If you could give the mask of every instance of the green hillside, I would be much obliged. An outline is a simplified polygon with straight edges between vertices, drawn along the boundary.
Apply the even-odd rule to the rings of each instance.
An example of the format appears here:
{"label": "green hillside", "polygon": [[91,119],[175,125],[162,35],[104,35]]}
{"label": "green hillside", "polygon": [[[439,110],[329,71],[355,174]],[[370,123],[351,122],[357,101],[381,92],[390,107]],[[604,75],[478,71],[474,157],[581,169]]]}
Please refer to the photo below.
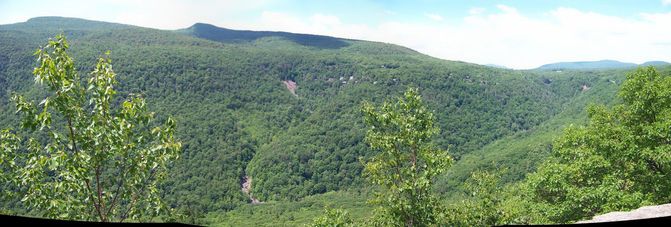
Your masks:
{"label": "green hillside", "polygon": [[469,177],[471,173],[478,170],[495,171],[502,171],[502,183],[508,183],[515,182],[523,179],[527,173],[535,171],[537,165],[544,160],[551,152],[553,140],[559,136],[565,127],[572,124],[579,125],[585,124],[587,119],[586,108],[589,104],[600,103],[610,105],[614,103],[617,89],[624,79],[624,71],[609,70],[609,71],[584,72],[576,71],[555,72],[541,76],[552,81],[551,76],[555,76],[554,80],[568,80],[560,83],[573,86],[581,86],[578,81],[572,81],[576,75],[588,80],[589,89],[581,90],[571,101],[564,104],[560,107],[560,112],[532,129],[521,131],[488,144],[482,148],[466,155],[450,169],[444,178],[438,180],[444,186],[437,189],[449,198],[460,197],[464,194],[460,187],[463,182]]}
{"label": "green hillside", "polygon": [[[0,25],[0,128],[17,127],[18,121],[8,97],[14,91],[34,97],[41,97],[44,91],[35,86],[31,73],[35,63],[32,53],[50,37],[63,32],[70,40],[72,54],[81,73],[90,71],[97,57],[109,49],[122,94],[142,94],[159,119],[172,115],[177,121],[177,136],[183,143],[181,158],[172,166],[170,176],[163,186],[166,201],[180,213],[197,218],[204,217],[211,223],[238,220],[245,215],[272,220],[282,213],[267,214],[277,207],[287,206],[296,220],[311,221],[302,211],[320,209],[323,204],[309,201],[333,200],[333,206],[361,207],[359,202],[348,199],[355,190],[365,190],[359,158],[373,155],[363,142],[364,134],[363,117],[359,110],[363,100],[378,104],[400,94],[409,86],[418,87],[429,108],[434,111],[441,131],[434,141],[458,160],[448,173],[438,181],[438,190],[448,196],[458,195],[459,187],[473,169],[508,167],[507,182],[519,180],[548,154],[548,145],[566,124],[584,122],[583,106],[590,102],[610,103],[625,71],[566,71],[561,73],[544,71],[517,71],[437,59],[397,45],[322,36],[275,32],[238,31],[200,24],[182,30],[170,31],[70,18],[43,17],[12,25]],[[252,179],[252,196],[266,203],[252,205],[250,197],[240,188],[247,175]],[[3,207],[22,213],[19,201],[3,201]],[[286,85],[290,82],[296,82],[295,96]],[[298,223],[282,217],[289,225]],[[364,198],[366,193],[356,193],[357,198]],[[252,215],[259,211],[266,215]]]}

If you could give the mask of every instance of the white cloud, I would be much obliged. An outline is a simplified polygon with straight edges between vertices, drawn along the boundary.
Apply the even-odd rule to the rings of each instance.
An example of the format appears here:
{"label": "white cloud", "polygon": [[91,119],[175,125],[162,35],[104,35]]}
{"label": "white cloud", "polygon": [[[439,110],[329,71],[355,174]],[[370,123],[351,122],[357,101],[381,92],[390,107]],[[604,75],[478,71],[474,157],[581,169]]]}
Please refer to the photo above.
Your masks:
{"label": "white cloud", "polygon": [[312,21],[317,24],[321,24],[327,26],[337,26],[341,25],[340,19],[337,16],[320,14],[316,14],[311,17]]}
{"label": "white cloud", "polygon": [[[196,22],[203,22],[234,29],[267,30],[318,34],[399,44],[439,58],[485,64],[492,63],[515,68],[533,68],[548,62],[611,59],[639,63],[649,60],[671,61],[671,24],[671,13],[645,13],[632,17],[620,17],[570,8],[561,7],[545,12],[538,12],[533,16],[527,15],[513,7],[505,5],[497,5],[495,9],[471,8],[466,16],[457,22],[451,20],[447,22],[440,14],[421,14],[442,23],[429,23],[418,21],[398,21],[390,17],[385,21],[379,23],[347,21],[337,15],[326,13],[316,13],[300,15],[283,12],[262,10],[266,8],[274,8],[275,0],[229,0],[219,1],[203,0],[186,3],[178,0],[149,0],[140,2],[131,0],[105,0],[93,2],[86,0],[63,0],[65,4],[57,4],[45,6],[22,6],[0,0],[0,24],[22,21],[35,16],[60,15],[131,24],[164,29],[184,28]],[[92,10],[101,5],[106,6],[106,12],[119,11],[116,13],[100,14],[98,10]],[[379,13],[383,15],[396,13],[381,9]]]}
{"label": "white cloud", "polygon": [[476,8],[472,8],[469,10],[469,14],[480,14],[485,12],[486,10],[486,9],[478,7],[474,7]]}
{"label": "white cloud", "polygon": [[171,0],[145,0],[141,1],[131,0],[100,0],[96,1],[84,0],[62,0],[57,3],[18,3],[22,1],[0,0],[0,24],[21,22],[37,16],[65,16],[121,23],[163,29],[174,29],[187,27],[196,22],[203,22],[214,23],[225,20],[229,16],[235,13],[239,14],[248,13],[261,7],[274,3],[277,0],[205,0],[193,1]]}
{"label": "white cloud", "polygon": [[273,0],[229,0],[215,1],[211,0],[201,1],[159,0],[146,0],[142,1],[128,0],[106,0],[123,6],[124,10],[113,19],[118,22],[149,27],[165,29],[175,29],[187,27],[196,22],[215,23],[225,20],[228,15],[235,13],[243,13],[255,10],[262,6],[273,2]]}
{"label": "white cloud", "polygon": [[443,21],[444,19],[441,15],[430,13],[425,14],[427,17],[435,21]]}
{"label": "white cloud", "polygon": [[517,12],[518,11],[514,8],[506,5],[500,4],[496,6],[498,7],[497,8],[505,13],[507,13],[516,14]]}
{"label": "white cloud", "polygon": [[286,30],[282,28],[288,28],[296,32],[308,32],[310,29],[307,24],[305,24],[304,20],[289,14],[276,12],[265,11],[261,13],[261,17],[259,22],[256,26],[252,25],[242,25],[242,27],[249,27],[249,29],[271,30],[275,31],[279,31]]}
{"label": "white cloud", "polygon": [[667,6],[667,5],[671,5],[671,0],[662,0],[661,3],[662,1],[662,5]]}
{"label": "white cloud", "polygon": [[264,12],[259,23],[250,22],[243,26],[266,30],[286,30],[294,32],[311,33],[358,39],[387,42],[406,46],[435,57],[484,64],[492,63],[520,69],[533,68],[550,62],[611,59],[639,63],[649,60],[658,60],[671,61],[671,30],[665,28],[671,27],[671,13],[659,13],[641,14],[637,17],[627,18],[612,16],[564,7],[545,12],[544,16],[535,18],[523,14],[513,7],[498,4],[497,11],[492,12],[476,11],[463,18],[462,23],[441,23],[437,24],[414,22],[389,21],[374,25],[344,23],[335,15],[316,14],[305,19],[287,14]]}
{"label": "white cloud", "polygon": [[392,15],[396,15],[398,14],[394,11],[388,10],[383,10],[383,14],[386,15],[390,15],[394,16]]}

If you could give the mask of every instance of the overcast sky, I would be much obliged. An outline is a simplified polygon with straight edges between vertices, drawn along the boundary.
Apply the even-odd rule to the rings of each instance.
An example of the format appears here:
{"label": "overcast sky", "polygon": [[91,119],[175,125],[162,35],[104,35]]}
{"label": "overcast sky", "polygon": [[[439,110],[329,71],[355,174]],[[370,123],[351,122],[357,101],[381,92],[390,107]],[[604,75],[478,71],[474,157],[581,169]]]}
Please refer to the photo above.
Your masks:
{"label": "overcast sky", "polygon": [[314,1],[282,0],[147,0],[143,1],[127,0],[60,0],[56,1],[0,0],[0,24],[23,22],[30,18],[40,16],[63,16],[122,23],[161,29],[177,29],[187,27],[199,21],[233,29],[266,30],[318,34],[399,44],[438,58],[485,64],[495,64],[519,69],[534,68],[547,63],[562,61],[576,61],[609,59],[637,63],[652,60],[661,60],[671,62],[671,0],[581,0],[555,1],[539,0],[517,1],[487,1],[483,0],[461,1],[418,0],[410,1],[354,0]]}

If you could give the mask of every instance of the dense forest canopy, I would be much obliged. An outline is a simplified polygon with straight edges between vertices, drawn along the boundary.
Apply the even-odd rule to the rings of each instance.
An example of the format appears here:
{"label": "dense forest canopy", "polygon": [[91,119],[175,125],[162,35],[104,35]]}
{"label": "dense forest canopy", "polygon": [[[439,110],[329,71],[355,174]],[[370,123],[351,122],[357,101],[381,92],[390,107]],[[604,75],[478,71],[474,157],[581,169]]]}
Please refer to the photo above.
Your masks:
{"label": "dense forest canopy", "polygon": [[[148,108],[162,114],[157,116],[161,122],[165,116],[174,116],[177,123],[175,136],[182,142],[181,157],[169,169],[168,178],[160,187],[166,202],[180,220],[197,223],[237,222],[244,217],[262,217],[289,224],[310,222],[326,205],[362,208],[368,206],[352,198],[367,198],[370,187],[362,175],[364,167],[360,161],[377,155],[364,142],[366,131],[360,108],[364,100],[377,105],[391,97],[398,96],[409,87],[417,87],[428,109],[434,111],[436,124],[440,132],[432,138],[436,146],[448,150],[455,160],[451,168],[437,178],[433,188],[448,202],[468,198],[464,184],[475,170],[505,169],[500,177],[501,184],[520,181],[551,154],[553,138],[562,132],[562,128],[571,123],[582,124],[588,119],[584,108],[590,103],[613,105],[618,87],[624,82],[626,70],[617,69],[603,70],[524,71],[503,69],[433,58],[397,45],[339,38],[288,33],[238,31],[197,24],[187,29],[169,31],[71,18],[43,17],[16,24],[0,25],[0,128],[16,127],[19,119],[9,98],[14,91],[24,94],[29,98],[42,98],[46,91],[34,86],[31,73],[36,64],[31,54],[49,37],[62,33],[68,37],[75,66],[79,71],[92,71],[96,58],[109,49],[119,81],[119,95],[140,94],[147,99]],[[17,199],[2,202],[4,211],[30,215]],[[246,193],[241,189],[244,179],[251,179],[251,192]],[[295,84],[295,95],[287,89],[287,80]],[[363,216],[366,212],[352,212],[355,219]],[[253,198],[265,204],[249,205]],[[663,75],[669,68],[661,68]]]}
{"label": "dense forest canopy", "polygon": [[14,195],[21,199],[22,208],[28,208],[34,215],[71,220],[95,220],[105,222],[131,220],[147,220],[165,210],[157,187],[165,177],[170,163],[178,158],[181,145],[174,137],[175,121],[169,117],[163,126],[153,123],[156,113],[148,111],[144,98],[132,94],[117,105],[115,86],[117,82],[109,57],[101,57],[87,78],[82,78],[74,65],[74,60],[68,54],[69,44],[64,36],[58,35],[34,53],[39,65],[33,71],[36,85],[45,87],[48,95],[37,103],[19,94],[13,94],[11,98],[21,116],[21,131],[10,128],[0,131],[0,161],[2,165],[0,178],[4,187],[0,196],[7,201]]}

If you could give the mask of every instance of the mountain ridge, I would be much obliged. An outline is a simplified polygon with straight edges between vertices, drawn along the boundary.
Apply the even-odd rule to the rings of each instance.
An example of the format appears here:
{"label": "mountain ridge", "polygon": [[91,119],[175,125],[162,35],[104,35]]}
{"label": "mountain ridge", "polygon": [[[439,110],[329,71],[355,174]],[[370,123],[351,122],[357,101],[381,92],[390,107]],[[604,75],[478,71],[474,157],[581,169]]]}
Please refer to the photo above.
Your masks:
{"label": "mountain ridge", "polygon": [[606,69],[621,69],[632,68],[640,66],[662,66],[671,65],[670,63],[663,61],[648,61],[641,64],[638,64],[626,62],[622,62],[614,60],[607,60],[589,61],[558,62],[554,63],[545,64],[539,67],[535,68],[535,70],[583,70]]}
{"label": "mountain ridge", "polygon": [[304,46],[322,49],[337,49],[347,47],[353,42],[366,42],[377,43],[387,45],[392,45],[398,48],[404,49],[409,52],[418,53],[416,50],[403,46],[381,42],[337,37],[323,35],[299,33],[280,31],[271,31],[241,30],[225,28],[206,23],[198,22],[187,28],[173,30],[176,32],[186,34],[195,37],[218,42],[227,43],[247,43],[266,38],[275,37],[281,38]]}
{"label": "mountain ridge", "polygon": [[[417,51],[407,47],[382,42],[344,38],[322,35],[302,33],[296,33],[281,31],[272,31],[236,29],[223,28],[212,24],[201,22],[197,22],[187,28],[168,30],[145,27],[135,25],[71,17],[51,16],[42,16],[28,19],[24,22],[20,22],[1,25],[5,29],[20,29],[25,30],[25,28],[50,26],[49,30],[58,30],[64,32],[70,30],[94,30],[109,29],[113,30],[138,28],[143,29],[148,29],[160,31],[170,31],[208,40],[223,43],[240,43],[251,42],[260,39],[271,37],[279,37],[304,46],[317,48],[332,49],[347,47],[351,41],[355,41],[379,43],[396,46],[412,52],[420,53]],[[622,69],[631,68],[639,66],[666,66],[671,65],[669,62],[656,60],[646,62],[639,64],[606,59],[595,61],[573,61],[549,63],[540,66],[531,70],[588,70],[611,69]],[[486,66],[503,69],[516,70],[502,65],[494,64],[483,64]]]}

